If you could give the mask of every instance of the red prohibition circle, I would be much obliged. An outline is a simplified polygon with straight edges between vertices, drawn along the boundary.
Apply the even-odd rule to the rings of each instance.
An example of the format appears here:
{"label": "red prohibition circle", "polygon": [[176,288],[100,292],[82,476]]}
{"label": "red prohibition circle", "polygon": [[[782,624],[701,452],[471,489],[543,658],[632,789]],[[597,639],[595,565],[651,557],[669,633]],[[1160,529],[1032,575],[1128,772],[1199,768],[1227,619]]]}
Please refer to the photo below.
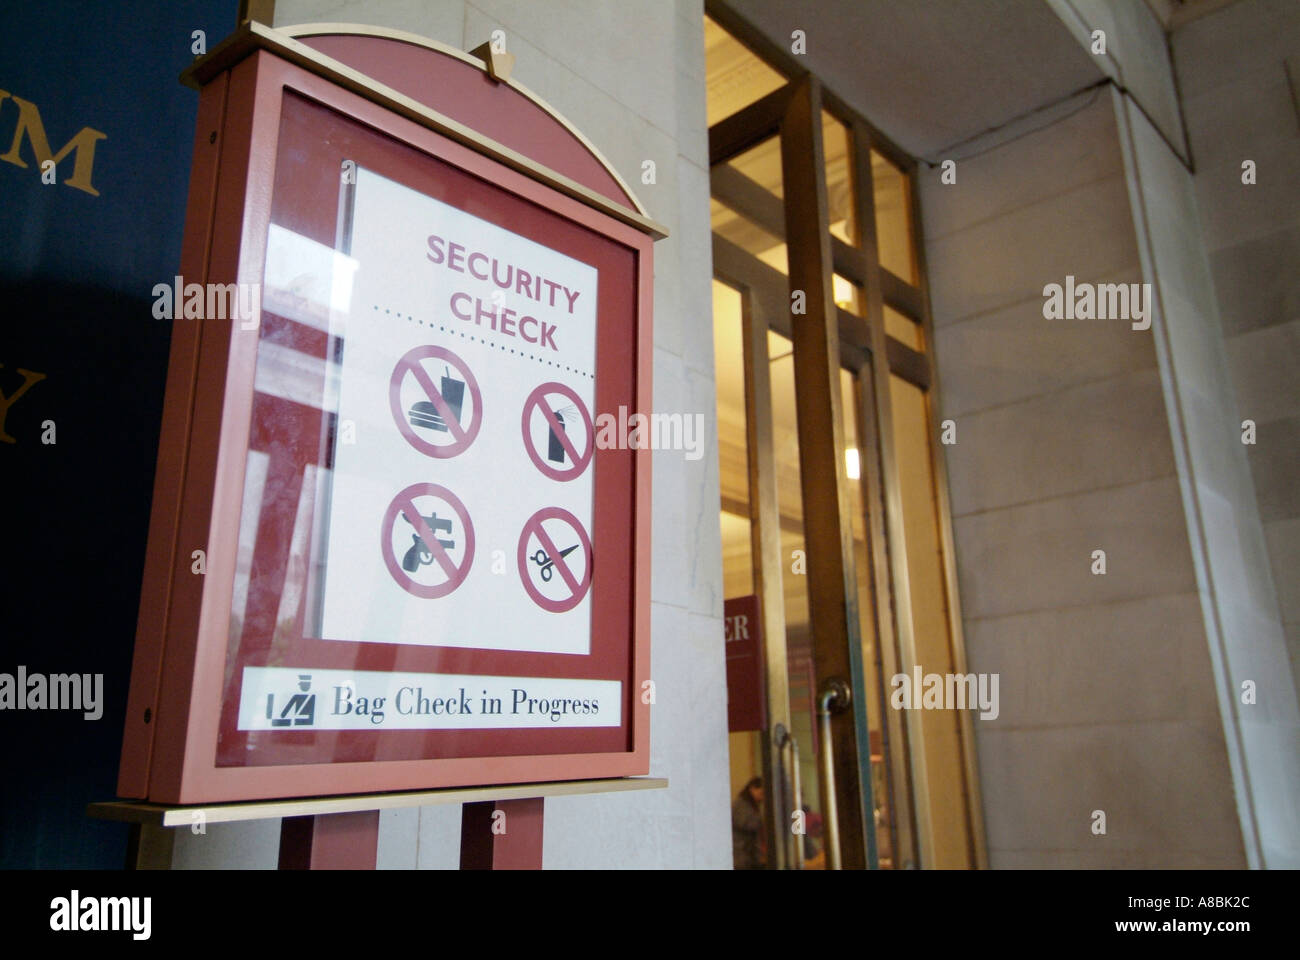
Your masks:
{"label": "red prohibition circle", "polygon": [[[517,558],[520,575],[526,592],[542,609],[555,613],[563,613],[576,607],[586,595],[592,582],[593,554],[591,542],[581,524],[570,512],[558,507],[547,507],[538,511],[525,522],[519,541]],[[561,600],[552,600],[543,595],[533,581],[529,567],[530,559],[528,543],[531,536],[536,536],[548,558],[561,578],[570,588],[572,596]],[[585,554],[584,576],[580,582],[574,577],[559,549],[542,528],[542,520],[559,519],[570,525],[576,534]]]}
{"label": "red prohibition circle", "polygon": [[[468,512],[461,501],[447,488],[431,483],[415,483],[400,491],[389,505],[381,523],[381,551],[387,568],[399,586],[416,597],[434,599],[448,595],[463,583],[472,565],[475,547],[474,530]],[[392,544],[395,524],[399,516],[407,511],[417,519],[412,528],[430,549],[437,564],[449,578],[444,583],[428,585],[417,582],[402,569]],[[433,496],[446,502],[457,515],[463,529],[464,553],[462,563],[458,566],[453,563],[437,540],[436,534],[425,525],[414,502],[418,496]]]}
{"label": "red prohibition circle", "polygon": [[[424,345],[412,349],[400,358],[390,379],[390,408],[399,430],[412,446],[428,456],[439,459],[447,459],[462,453],[474,441],[482,422],[481,392],[476,380],[466,363],[452,351],[438,345]],[[441,445],[432,443],[417,435],[404,413],[401,401],[401,388],[407,374],[414,375],[420,387],[439,412],[444,423],[454,439],[451,443]],[[467,427],[461,427],[459,421],[422,365],[422,361],[428,359],[441,359],[453,366],[464,378],[474,406],[472,420]]]}
{"label": "red prohibition circle", "polygon": [[[582,474],[591,460],[595,447],[595,427],[586,406],[573,389],[562,383],[549,382],[542,384],[530,393],[523,406],[522,427],[524,446],[531,460],[543,474],[552,479],[563,482],[575,479]],[[560,469],[550,466],[534,447],[530,426],[530,419],[534,406],[538,406],[550,424],[551,429],[573,462],[573,467],[566,469]],[[585,452],[579,454],[545,402],[546,393],[559,393],[572,401],[581,414],[588,433],[588,442]]]}

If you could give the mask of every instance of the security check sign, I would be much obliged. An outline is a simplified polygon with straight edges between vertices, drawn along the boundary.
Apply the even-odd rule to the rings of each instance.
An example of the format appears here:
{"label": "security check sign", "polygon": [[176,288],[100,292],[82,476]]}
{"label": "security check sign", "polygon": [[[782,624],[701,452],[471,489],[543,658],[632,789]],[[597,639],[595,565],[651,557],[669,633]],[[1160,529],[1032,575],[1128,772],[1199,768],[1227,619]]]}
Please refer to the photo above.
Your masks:
{"label": "security check sign", "polygon": [[340,246],[356,263],[351,307],[338,330],[337,424],[315,558],[322,571],[315,600],[318,634],[327,640],[566,654],[590,653],[594,447],[593,407],[596,354],[597,269],[365,169],[355,168],[355,184],[344,191]]}

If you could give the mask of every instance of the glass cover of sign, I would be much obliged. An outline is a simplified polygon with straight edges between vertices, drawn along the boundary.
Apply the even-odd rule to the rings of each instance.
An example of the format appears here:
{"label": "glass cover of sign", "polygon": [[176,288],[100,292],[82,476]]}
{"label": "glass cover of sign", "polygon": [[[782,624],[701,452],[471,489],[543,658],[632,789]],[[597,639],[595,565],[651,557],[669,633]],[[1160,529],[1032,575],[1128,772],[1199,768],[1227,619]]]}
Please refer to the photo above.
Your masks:
{"label": "glass cover of sign", "polygon": [[631,589],[621,576],[601,584],[599,571],[631,564],[631,453],[596,449],[596,412],[622,398],[601,385],[634,382],[632,344],[597,318],[633,315],[638,277],[631,252],[568,219],[310,101],[285,93],[263,276],[262,305],[217,754],[218,767],[598,752],[629,750]]}

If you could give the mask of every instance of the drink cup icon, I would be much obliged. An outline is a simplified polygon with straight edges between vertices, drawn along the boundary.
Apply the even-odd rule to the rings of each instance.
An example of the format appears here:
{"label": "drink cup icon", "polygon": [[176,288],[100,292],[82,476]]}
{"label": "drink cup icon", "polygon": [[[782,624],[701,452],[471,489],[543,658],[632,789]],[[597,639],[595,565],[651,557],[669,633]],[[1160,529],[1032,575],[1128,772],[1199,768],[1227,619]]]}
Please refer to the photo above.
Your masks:
{"label": "drink cup icon", "polygon": [[[441,432],[448,432],[448,428],[437,405],[430,401],[420,401],[413,404],[407,414],[412,426],[426,428]],[[443,400],[458,424],[460,423],[464,396],[465,382],[452,376],[448,366],[441,379],[440,392]]]}

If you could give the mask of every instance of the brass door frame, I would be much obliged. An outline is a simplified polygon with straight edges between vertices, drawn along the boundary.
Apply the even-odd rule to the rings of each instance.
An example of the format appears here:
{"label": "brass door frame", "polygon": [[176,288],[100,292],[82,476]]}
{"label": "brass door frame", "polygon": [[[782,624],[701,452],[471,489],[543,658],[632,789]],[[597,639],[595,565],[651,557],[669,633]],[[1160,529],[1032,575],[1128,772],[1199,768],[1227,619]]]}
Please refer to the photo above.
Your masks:
{"label": "brass door frame", "polygon": [[[853,693],[847,707],[829,715],[829,765],[820,767],[828,844],[838,835],[840,860],[847,869],[865,869],[876,860],[870,773],[869,742],[853,548],[840,387],[841,358],[839,309],[833,298],[831,241],[823,157],[821,89],[815,77],[808,75],[792,82],[779,132],[781,153],[790,300],[802,291],[806,310],[792,318],[800,472],[807,565],[807,588],[814,668],[820,698],[828,684],[845,683]],[[834,851],[828,850],[828,863],[834,863]]]}
{"label": "brass door frame", "polygon": [[763,774],[768,793],[766,825],[770,866],[782,870],[793,862],[789,826],[785,821],[784,745],[771,732],[779,728],[791,729],[786,645],[779,506],[776,480],[770,374],[767,345],[770,305],[753,286],[742,286],[741,291],[747,442],[750,490],[751,538],[755,590],[759,598],[765,664],[764,675],[767,703],[767,727],[762,732]]}
{"label": "brass door frame", "polygon": [[[883,677],[907,672],[918,661],[910,617],[896,616],[911,604],[899,471],[894,445],[890,374],[897,375],[924,390],[931,428],[928,432],[953,670],[966,672],[945,457],[937,432],[937,375],[933,362],[933,330],[914,160],[809,73],[799,60],[766,38],[720,0],[705,0],[705,13],[790,82],[709,128],[715,195],[788,245],[790,279],[714,234],[714,275],[743,291],[745,304],[746,381],[755,578],[763,611],[769,668],[769,717],[789,727],[779,525],[771,450],[771,399],[767,365],[751,362],[766,355],[766,326],[796,341],[796,383],[800,385],[798,424],[806,536],[841,544],[810,577],[810,624],[818,647],[832,647],[817,663],[818,681],[844,673],[856,692],[865,689],[855,607],[857,599],[845,487],[839,468],[844,456],[838,375],[841,365],[854,373],[874,616]],[[888,750],[896,866],[933,864],[928,781],[919,712],[884,709],[881,722]],[[859,704],[841,718],[836,732],[839,809],[861,814],[841,837],[854,851],[844,857],[845,866],[875,865],[875,836],[870,807],[870,767],[865,705]],[[879,265],[870,156],[874,149],[907,175],[917,284],[910,284]],[[859,244],[851,246],[828,234],[820,117],[823,108],[849,128]],[[958,717],[969,862],[979,869],[988,866],[971,713],[963,710]],[[781,136],[785,202],[719,165],[772,136]],[[883,307],[887,305],[921,325],[924,353],[885,334]],[[781,291],[803,290],[808,297],[808,322],[797,328],[787,310],[770,310],[762,324],[760,302],[775,304]],[[863,290],[863,318],[837,308],[830,292],[833,271]],[[779,762],[769,735],[764,735],[764,766]],[[789,825],[770,823],[769,828],[784,834]],[[763,581],[762,568],[779,572]],[[821,584],[814,602],[813,578]]]}

